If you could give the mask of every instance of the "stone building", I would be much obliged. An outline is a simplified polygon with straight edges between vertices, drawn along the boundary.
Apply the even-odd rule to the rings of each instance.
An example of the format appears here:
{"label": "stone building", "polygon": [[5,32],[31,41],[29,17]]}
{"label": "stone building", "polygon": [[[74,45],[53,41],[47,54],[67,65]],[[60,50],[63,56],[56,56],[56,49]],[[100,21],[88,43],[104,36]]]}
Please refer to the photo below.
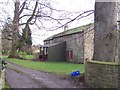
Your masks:
{"label": "stone building", "polygon": [[[90,24],[86,25],[75,28],[67,30],[65,30],[62,32],[58,34],[52,36],[44,40],[44,45],[50,45],[56,43],[66,42],[66,57],[67,61],[75,63],[84,63],[84,59],[87,58],[91,58],[93,53],[92,53],[93,49],[93,24]],[[87,50],[87,48],[89,48],[88,50],[90,50],[91,48],[92,51],[88,51]],[[85,52],[90,52],[91,52],[91,54],[89,53],[89,55]],[[86,53],[85,55],[83,54]],[[88,44],[85,44],[86,43]]]}

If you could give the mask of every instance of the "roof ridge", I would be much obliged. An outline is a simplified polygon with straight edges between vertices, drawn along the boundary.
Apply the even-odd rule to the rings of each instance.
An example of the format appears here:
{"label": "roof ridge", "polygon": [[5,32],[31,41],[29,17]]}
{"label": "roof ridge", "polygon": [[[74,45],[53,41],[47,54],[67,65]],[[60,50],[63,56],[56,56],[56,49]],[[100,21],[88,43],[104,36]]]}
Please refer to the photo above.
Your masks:
{"label": "roof ridge", "polygon": [[[66,30],[57,34],[53,35],[50,37],[49,37],[43,41],[45,41],[50,40],[56,37],[65,36],[63,35],[68,35],[80,32],[84,31],[84,29],[88,26],[90,26],[94,24],[95,23],[90,23],[82,26],[80,26]],[[75,29],[76,29],[76,30],[75,31]],[[75,32],[72,32],[73,31]],[[61,34],[62,34],[62,35],[61,36]]]}

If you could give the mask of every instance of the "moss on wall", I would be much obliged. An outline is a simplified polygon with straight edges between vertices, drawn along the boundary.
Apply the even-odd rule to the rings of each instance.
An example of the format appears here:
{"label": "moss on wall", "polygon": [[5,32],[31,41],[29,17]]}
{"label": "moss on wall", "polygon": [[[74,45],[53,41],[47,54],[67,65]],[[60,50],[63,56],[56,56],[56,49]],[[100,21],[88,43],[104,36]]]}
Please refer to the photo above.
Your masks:
{"label": "moss on wall", "polygon": [[106,62],[100,61],[90,60],[92,61],[87,61],[88,63],[97,64],[109,65],[113,65],[120,66],[120,64],[113,62]]}
{"label": "moss on wall", "polygon": [[3,87],[4,89],[5,83],[5,75],[4,77],[5,70],[3,70],[2,72],[1,70],[0,81],[0,90],[2,90]]}
{"label": "moss on wall", "polygon": [[95,88],[120,88],[120,75],[119,77],[120,71],[120,65],[115,63],[108,62],[92,61],[86,61],[85,64],[85,70],[86,70],[85,74],[85,78],[86,82],[90,87]]}

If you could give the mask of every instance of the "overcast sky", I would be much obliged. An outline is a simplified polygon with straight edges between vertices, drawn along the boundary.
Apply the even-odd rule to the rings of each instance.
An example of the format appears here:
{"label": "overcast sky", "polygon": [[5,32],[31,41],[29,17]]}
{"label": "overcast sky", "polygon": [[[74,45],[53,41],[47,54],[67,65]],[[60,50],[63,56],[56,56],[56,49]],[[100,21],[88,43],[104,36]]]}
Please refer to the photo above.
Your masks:
{"label": "overcast sky", "polygon": [[[53,7],[61,10],[65,10],[71,12],[79,12],[83,13],[81,12],[89,10],[94,10],[94,0],[50,0],[54,3],[53,4],[52,3]],[[51,36],[52,35],[56,34],[63,31],[63,28],[59,29],[60,30],[51,31],[39,30],[35,30],[38,29],[33,27],[35,26],[30,27],[32,28],[32,34],[33,44],[43,44],[43,40]],[[70,24],[68,26],[69,29],[72,28],[83,25],[93,22],[92,19],[93,21],[93,15],[87,18],[83,19],[82,19],[78,21],[73,22]],[[14,10],[13,12],[14,6],[12,4],[8,5],[7,3],[7,6],[3,6],[7,9],[7,12],[11,15],[9,16],[13,16],[14,14]],[[2,10],[2,3],[7,2],[7,0],[0,0],[0,9],[1,11]],[[8,0],[11,1],[13,0]],[[0,11],[0,13],[2,12]],[[4,17],[6,17],[5,15]],[[49,23],[48,24],[49,26]]]}
{"label": "overcast sky", "polygon": [[[79,12],[90,10],[94,10],[94,0],[53,0],[51,1],[55,2],[54,7],[58,8],[56,9],[61,9],[72,12],[76,12],[81,11]],[[40,34],[39,31],[33,33],[35,34],[38,34],[39,33],[39,35],[38,36],[34,35],[33,36],[33,43],[36,44],[43,44],[43,40],[53,35],[63,31],[63,28],[60,29],[55,31],[49,31],[41,30],[42,34],[41,32]],[[69,29],[72,28],[87,24],[93,22],[92,19],[93,21],[93,14],[92,16],[84,19],[80,19],[82,20],[72,22],[68,27]]]}

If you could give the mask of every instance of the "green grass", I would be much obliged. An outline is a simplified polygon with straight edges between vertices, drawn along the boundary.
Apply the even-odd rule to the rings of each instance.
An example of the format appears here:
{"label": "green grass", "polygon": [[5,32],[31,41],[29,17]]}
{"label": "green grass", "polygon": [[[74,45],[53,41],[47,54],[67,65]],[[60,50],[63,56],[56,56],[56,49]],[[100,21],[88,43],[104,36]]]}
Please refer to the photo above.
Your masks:
{"label": "green grass", "polygon": [[18,51],[19,56],[22,58],[28,59],[29,60],[34,59],[34,56],[32,55],[30,55],[25,52],[20,51],[19,53]]}
{"label": "green grass", "polygon": [[[25,59],[30,60],[34,59],[36,57],[34,55],[22,54],[19,53],[19,55],[20,57]],[[3,57],[7,57],[9,55],[3,55]]]}
{"label": "green grass", "polygon": [[20,57],[31,60],[32,59],[35,57],[32,55],[20,55]]}
{"label": "green grass", "polygon": [[2,89],[4,90],[10,90],[10,87],[7,81],[5,79],[5,88]]}
{"label": "green grass", "polygon": [[85,72],[84,71],[84,64],[76,64],[64,62],[38,62],[27,60],[14,59],[5,57],[3,58],[6,59],[8,61],[16,64],[22,66],[32,69],[37,70],[48,72],[49,72],[62,75],[69,75],[72,71],[76,70],[80,70],[81,73]]}

